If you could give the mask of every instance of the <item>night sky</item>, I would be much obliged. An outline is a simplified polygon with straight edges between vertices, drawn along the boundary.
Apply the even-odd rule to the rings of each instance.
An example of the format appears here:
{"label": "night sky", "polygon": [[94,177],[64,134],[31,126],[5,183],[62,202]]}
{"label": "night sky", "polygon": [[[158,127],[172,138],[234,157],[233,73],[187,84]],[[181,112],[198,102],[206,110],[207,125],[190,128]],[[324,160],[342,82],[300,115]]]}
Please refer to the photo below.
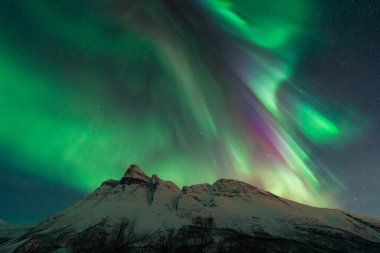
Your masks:
{"label": "night sky", "polygon": [[0,7],[0,218],[11,223],[35,223],[66,207],[95,189],[103,181],[110,178],[120,178],[130,164],[137,163],[149,174],[156,174],[181,186],[214,181],[219,178],[236,178],[263,188],[283,197],[314,206],[346,209],[360,214],[380,217],[380,34],[380,2],[363,0],[341,1],[284,0],[268,1],[190,0],[40,1],[2,0]]}

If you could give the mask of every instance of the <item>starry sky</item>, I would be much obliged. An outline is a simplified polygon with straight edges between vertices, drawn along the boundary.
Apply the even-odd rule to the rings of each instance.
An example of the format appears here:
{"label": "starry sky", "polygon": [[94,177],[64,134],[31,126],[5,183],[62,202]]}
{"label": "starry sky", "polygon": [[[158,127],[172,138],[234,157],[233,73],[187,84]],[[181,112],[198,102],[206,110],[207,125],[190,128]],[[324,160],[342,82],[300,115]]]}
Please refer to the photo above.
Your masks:
{"label": "starry sky", "polygon": [[186,0],[43,1],[3,0],[0,5],[0,217],[7,222],[34,223],[66,207],[95,189],[103,181],[110,178],[120,178],[129,164],[137,163],[149,174],[157,174],[162,178],[174,181],[180,186],[214,181],[219,178],[233,178],[242,180],[289,199],[314,206],[346,209],[361,214],[380,217],[380,156],[380,5],[373,1],[278,0],[274,1]]}

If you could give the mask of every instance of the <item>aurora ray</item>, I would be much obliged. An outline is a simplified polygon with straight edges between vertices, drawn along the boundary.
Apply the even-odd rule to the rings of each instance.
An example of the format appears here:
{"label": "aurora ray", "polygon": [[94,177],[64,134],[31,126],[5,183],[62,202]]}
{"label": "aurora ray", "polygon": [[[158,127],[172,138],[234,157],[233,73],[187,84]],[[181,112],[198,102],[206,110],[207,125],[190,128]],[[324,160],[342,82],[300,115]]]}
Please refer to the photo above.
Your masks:
{"label": "aurora ray", "polygon": [[[330,185],[344,186],[330,173],[326,172],[311,154],[310,146],[334,145],[350,139],[359,133],[352,123],[358,117],[353,111],[341,110],[327,113],[321,101],[298,93],[298,89],[306,84],[292,83],[292,75],[305,47],[301,41],[313,38],[310,33],[318,18],[318,8],[309,0],[278,1],[274,4],[260,1],[196,0],[168,0],[80,1],[69,0],[64,3],[19,0],[6,3],[18,8],[22,16],[3,15],[0,22],[18,20],[20,33],[5,25],[0,25],[0,116],[0,141],[21,164],[24,171],[57,182],[90,191],[106,178],[117,178],[126,165],[137,162],[149,173],[156,173],[181,185],[212,181],[221,177],[242,179],[279,195],[304,203],[330,207],[334,201],[331,193],[338,191]],[[30,161],[49,167],[49,171],[27,166]]]}

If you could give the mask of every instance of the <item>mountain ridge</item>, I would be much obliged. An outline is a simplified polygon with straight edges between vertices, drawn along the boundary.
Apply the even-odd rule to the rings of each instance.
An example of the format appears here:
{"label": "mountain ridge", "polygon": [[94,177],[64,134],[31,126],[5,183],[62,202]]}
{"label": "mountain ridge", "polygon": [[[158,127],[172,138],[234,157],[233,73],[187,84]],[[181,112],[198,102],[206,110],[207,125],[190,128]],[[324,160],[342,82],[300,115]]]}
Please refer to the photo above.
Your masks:
{"label": "mountain ridge", "polygon": [[72,206],[52,216],[21,234],[0,243],[0,252],[228,252],[232,251],[255,252],[380,252],[380,221],[372,218],[364,217],[338,210],[312,207],[279,197],[273,194],[241,181],[229,179],[220,179],[212,184],[198,184],[191,186],[185,186],[181,189],[172,182],[163,180],[156,175],[148,176],[136,165],[131,165],[120,180],[106,180],[93,192]]}

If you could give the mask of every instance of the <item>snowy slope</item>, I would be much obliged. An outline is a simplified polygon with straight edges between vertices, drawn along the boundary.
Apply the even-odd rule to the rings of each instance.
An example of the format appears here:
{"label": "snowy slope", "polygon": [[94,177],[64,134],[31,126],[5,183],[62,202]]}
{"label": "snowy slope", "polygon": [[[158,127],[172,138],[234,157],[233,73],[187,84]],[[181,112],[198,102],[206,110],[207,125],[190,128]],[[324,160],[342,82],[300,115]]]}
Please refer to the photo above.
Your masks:
{"label": "snowy slope", "polygon": [[0,252],[171,252],[184,252],[185,250],[193,252],[226,252],[230,251],[255,252],[380,252],[380,221],[337,210],[315,208],[284,199],[240,181],[221,179],[212,184],[201,184],[179,189],[174,183],[162,180],[156,175],[149,177],[136,166],[131,166],[121,180],[107,180],[94,192],[74,205],[42,222],[21,236],[0,245]]}
{"label": "snowy slope", "polygon": [[4,222],[2,223],[0,223],[0,245],[12,239],[20,236],[25,233],[28,229],[32,228],[32,226],[28,225],[21,225],[7,224]]}

